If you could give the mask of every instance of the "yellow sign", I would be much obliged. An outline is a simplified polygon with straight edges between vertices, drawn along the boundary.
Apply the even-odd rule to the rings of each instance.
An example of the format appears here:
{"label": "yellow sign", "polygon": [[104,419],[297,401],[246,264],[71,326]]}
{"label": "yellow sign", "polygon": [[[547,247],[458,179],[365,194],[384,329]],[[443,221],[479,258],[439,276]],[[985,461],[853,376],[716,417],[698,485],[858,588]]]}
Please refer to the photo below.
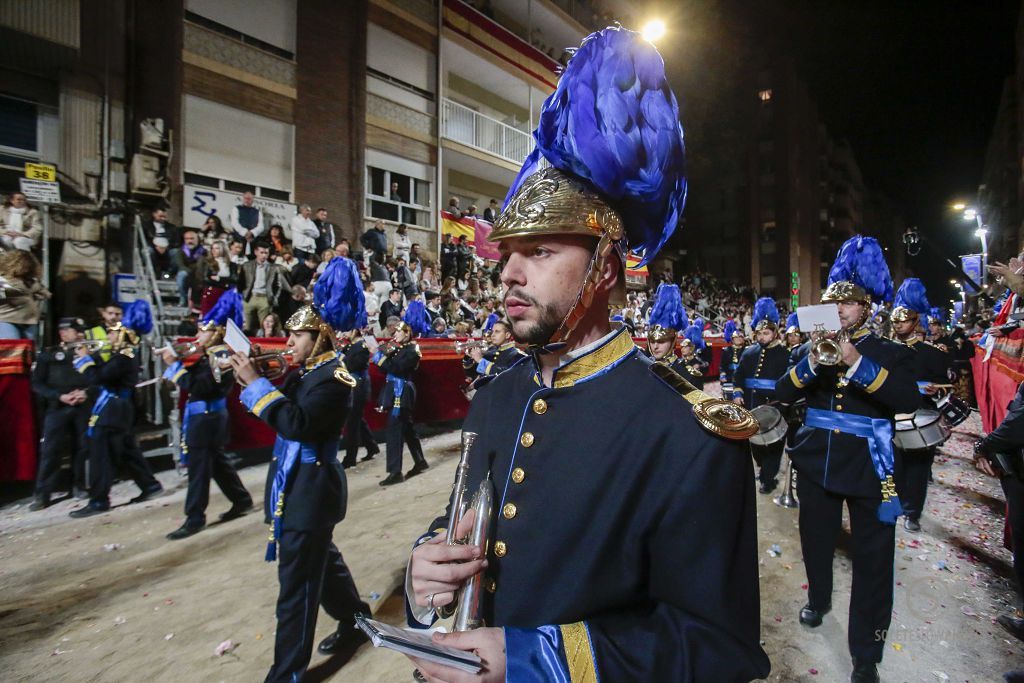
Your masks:
{"label": "yellow sign", "polygon": [[36,180],[52,182],[56,181],[56,170],[55,166],[43,164],[38,164],[25,162],[25,177],[32,180]]}

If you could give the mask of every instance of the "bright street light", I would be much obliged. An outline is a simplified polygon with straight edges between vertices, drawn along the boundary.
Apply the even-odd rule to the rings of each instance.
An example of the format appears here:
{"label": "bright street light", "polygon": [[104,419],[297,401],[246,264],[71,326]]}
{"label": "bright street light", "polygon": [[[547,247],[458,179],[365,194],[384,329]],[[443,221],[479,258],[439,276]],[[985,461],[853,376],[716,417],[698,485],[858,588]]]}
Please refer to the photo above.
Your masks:
{"label": "bright street light", "polygon": [[988,230],[984,228],[980,228],[975,231],[975,236],[984,238],[983,237],[987,235]]}
{"label": "bright street light", "polygon": [[967,206],[965,203],[961,202],[957,202],[952,205],[952,209],[955,211],[961,211],[966,210]]}
{"label": "bright street light", "polygon": [[665,34],[667,29],[664,21],[657,19],[652,19],[645,24],[641,31],[642,37],[648,41],[654,43],[661,39]]}
{"label": "bright street light", "polygon": [[976,220],[977,216],[977,210],[972,208],[967,208],[969,209],[964,210],[963,219],[968,221],[972,221]]}

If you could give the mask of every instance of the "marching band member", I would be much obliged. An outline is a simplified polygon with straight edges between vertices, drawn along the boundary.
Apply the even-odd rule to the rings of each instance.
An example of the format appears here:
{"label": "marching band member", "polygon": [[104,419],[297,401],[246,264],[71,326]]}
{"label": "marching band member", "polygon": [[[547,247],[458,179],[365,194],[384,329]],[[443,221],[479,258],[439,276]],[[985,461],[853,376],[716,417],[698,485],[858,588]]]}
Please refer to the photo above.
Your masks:
{"label": "marching band member", "polygon": [[734,393],[734,374],[740,359],[746,347],[746,338],[742,329],[738,327],[734,320],[730,319],[725,322],[723,330],[723,339],[729,345],[722,350],[720,358],[720,370],[719,377],[722,396],[728,400],[732,400]]}
{"label": "marching band member", "polygon": [[836,303],[843,331],[838,340],[841,363],[827,366],[819,353],[824,347],[814,338],[799,351],[799,362],[776,382],[776,399],[789,404],[804,396],[808,407],[806,421],[800,428],[788,454],[799,473],[799,530],[808,581],[808,603],[800,612],[800,622],[815,628],[831,608],[833,555],[841,526],[843,501],[849,508],[852,538],[853,580],[847,641],[853,658],[853,681],[878,681],[877,663],[881,661],[892,611],[895,523],[901,511],[893,480],[892,434],[894,414],[914,412],[919,404],[911,354],[905,347],[872,335],[865,327],[872,300],[886,301],[892,297],[892,283],[881,247],[874,238],[857,236],[844,243],[831,270],[822,303]]}
{"label": "marching band member", "polygon": [[[386,465],[388,476],[378,484],[385,487],[400,483],[427,470],[429,466],[424,456],[414,423],[414,416],[416,401],[416,388],[413,380],[422,355],[419,346],[413,339],[413,334],[424,334],[431,328],[423,302],[415,300],[409,303],[404,320],[396,328],[389,348],[377,350],[372,359],[386,375],[386,381],[380,395],[378,411],[387,411],[388,417],[386,432]],[[414,464],[407,474],[402,475],[403,443],[408,445]]]}
{"label": "marching band member", "polygon": [[659,284],[655,294],[654,302],[649,315],[647,337],[649,356],[655,361],[674,366],[678,359],[675,353],[675,346],[678,333],[688,328],[688,321],[678,285],[667,283]]}
{"label": "marching band member", "polygon": [[786,320],[785,341],[785,345],[788,352],[792,356],[804,342],[804,337],[800,330],[798,315],[795,311],[788,315]]}
{"label": "marching band member", "polygon": [[703,390],[704,382],[704,376],[708,369],[709,363],[699,355],[706,347],[703,337],[701,325],[693,324],[687,327],[680,345],[680,359],[673,363],[673,369],[688,380],[696,389]]}
{"label": "marching band member", "polygon": [[494,322],[490,334],[490,347],[484,351],[475,346],[469,349],[463,361],[464,369],[471,374],[474,380],[473,388],[479,388],[478,379],[486,377],[491,378],[506,370],[526,356],[524,352],[520,350],[513,339],[510,324],[506,321],[500,319]]}
{"label": "marching band member", "polygon": [[[920,314],[929,315],[930,309],[924,285],[918,278],[907,278],[897,292],[892,313],[890,318],[895,340],[907,346],[913,353],[914,375],[925,405],[935,408],[934,399],[941,391],[935,384],[949,384],[952,358],[949,353],[933,343],[925,341],[920,331]],[[908,531],[915,532],[920,531],[920,518],[925,503],[936,447],[906,451],[895,448],[895,479],[905,515],[904,526]]]}
{"label": "marching band member", "polygon": [[351,375],[355,378],[357,383],[351,394],[344,431],[345,454],[342,464],[345,469],[353,467],[357,464],[356,456],[360,445],[368,450],[362,461],[371,460],[379,454],[380,449],[375,440],[364,415],[364,410],[371,397],[372,388],[369,373],[369,366],[371,354],[360,330],[355,329],[342,334],[348,341],[342,356],[342,363]]}
{"label": "marching band member", "polygon": [[[526,160],[490,238],[500,244],[506,311],[517,341],[531,345],[533,354],[482,387],[472,402],[464,429],[479,434],[469,454],[468,491],[492,477],[497,498],[487,548],[444,544],[446,516],[434,521],[412,554],[406,582],[411,622],[431,624],[435,609],[452,603],[463,581],[484,570],[480,607],[486,628],[433,636],[436,642],[480,655],[485,670],[476,677],[413,657],[423,674],[443,681],[654,681],[747,680],[767,676],[770,664],[760,646],[754,494],[751,463],[741,442],[757,427],[743,408],[702,394],[668,366],[645,358],[622,327],[612,330],[607,311],[625,301],[624,263],[627,249],[643,255],[641,265],[650,260],[677,226],[685,195],[684,154],[677,106],[655,48],[636,33],[616,26],[590,35],[575,53],[542,110],[534,151]],[[606,116],[594,118],[594,102],[606,103]],[[470,514],[455,534],[469,531]]]}
{"label": "marching band member", "polygon": [[[752,323],[757,343],[744,351],[733,377],[734,387],[733,401],[749,409],[773,402],[776,381],[785,374],[789,367],[789,354],[778,338],[778,323],[780,316],[775,303],[771,298],[763,297],[755,302],[752,318]],[[759,467],[760,494],[769,494],[775,489],[785,440],[781,438],[778,442],[768,445],[751,444],[752,454]]]}
{"label": "marching band member", "polygon": [[956,344],[946,327],[946,322],[943,310],[939,307],[931,307],[927,313],[927,328],[928,332],[927,337],[929,341],[943,350],[948,352],[953,350],[956,346]]}
{"label": "marching band member", "polygon": [[356,264],[346,257],[332,260],[313,288],[313,302],[303,306],[285,322],[292,359],[301,369],[288,375],[279,389],[259,374],[251,358],[237,352],[229,358],[237,381],[246,386],[239,398],[249,411],[277,431],[272,464],[268,471],[264,503],[271,530],[266,560],[278,560],[279,591],[273,664],[267,676],[266,683],[300,681],[310,660],[319,603],[339,624],[338,631],[320,644],[320,651],[329,654],[359,646],[365,639],[351,627],[355,613],[368,611],[340,552],[331,540],[335,525],[345,518],[347,499],[346,474],[337,459],[341,423],[337,411],[348,405],[348,397],[357,382],[338,361],[333,340],[336,331],[345,331],[366,326],[365,304]]}
{"label": "marching band member", "polygon": [[87,378],[92,388],[98,395],[89,420],[87,431],[90,499],[88,504],[69,513],[75,519],[103,513],[110,509],[109,496],[113,481],[115,463],[123,463],[142,492],[130,501],[136,503],[150,499],[163,491],[163,487],[153,475],[143,456],[133,432],[134,420],[133,393],[139,374],[139,361],[135,354],[142,334],[148,334],[154,325],[148,304],[141,299],[126,306],[124,320],[108,329],[106,339],[109,343],[109,360],[104,360],[99,353],[90,355],[87,349],[81,346],[76,349],[75,369]]}
{"label": "marching band member", "polygon": [[229,521],[241,517],[253,508],[253,500],[223,450],[230,436],[226,398],[235,384],[233,373],[227,370],[222,373],[219,380],[215,379],[212,367],[218,361],[217,356],[228,354],[228,347],[222,344],[227,322],[230,317],[240,328],[244,323],[241,297],[233,287],[225,292],[200,323],[196,343],[201,354],[198,361],[186,368],[173,349],[167,347],[161,354],[168,367],[162,376],[188,393],[182,419],[182,464],[188,466],[188,486],[185,501],[185,520],[181,527],[167,534],[168,540],[179,540],[199,532],[205,527],[211,477],[232,504],[230,509],[220,515],[220,521]]}

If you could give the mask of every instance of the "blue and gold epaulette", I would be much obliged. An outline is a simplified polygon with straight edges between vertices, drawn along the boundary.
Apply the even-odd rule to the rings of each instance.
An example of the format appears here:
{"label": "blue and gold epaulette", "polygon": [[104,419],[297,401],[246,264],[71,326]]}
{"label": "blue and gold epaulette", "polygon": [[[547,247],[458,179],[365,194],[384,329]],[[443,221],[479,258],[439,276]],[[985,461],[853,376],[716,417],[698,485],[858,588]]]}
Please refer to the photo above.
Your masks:
{"label": "blue and gold epaulette", "polygon": [[695,387],[686,379],[667,364],[660,362],[655,362],[650,365],[651,372],[679,394],[691,405],[694,416],[704,429],[718,436],[733,440],[747,440],[759,431],[758,422],[749,411],[729,401],[712,397]]}

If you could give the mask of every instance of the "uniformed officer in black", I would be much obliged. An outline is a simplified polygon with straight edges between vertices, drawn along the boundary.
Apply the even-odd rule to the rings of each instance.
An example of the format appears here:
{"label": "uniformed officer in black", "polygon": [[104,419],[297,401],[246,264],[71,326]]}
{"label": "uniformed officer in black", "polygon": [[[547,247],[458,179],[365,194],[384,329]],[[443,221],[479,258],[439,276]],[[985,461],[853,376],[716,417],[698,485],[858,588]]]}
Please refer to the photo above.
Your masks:
{"label": "uniformed officer in black", "polygon": [[852,681],[878,681],[877,663],[881,661],[892,610],[895,523],[901,511],[893,479],[892,431],[895,414],[914,412],[921,404],[913,376],[912,353],[903,346],[874,336],[865,327],[872,299],[884,300],[892,295],[892,285],[880,246],[873,238],[855,237],[844,244],[830,274],[830,284],[822,296],[822,303],[836,303],[845,336],[838,341],[841,360],[838,365],[825,365],[819,352],[826,350],[816,337],[802,347],[799,362],[777,382],[775,399],[789,403],[806,396],[808,411],[788,455],[799,474],[799,521],[801,545],[808,578],[808,603],[800,612],[800,622],[815,628],[831,608],[833,555],[842,523],[843,502],[850,511],[853,565],[853,591],[851,595],[848,640],[854,667]]}
{"label": "uniformed officer in black", "polygon": [[301,307],[284,325],[289,333],[287,347],[300,370],[291,372],[279,388],[260,375],[250,357],[236,353],[229,359],[238,382],[246,386],[239,397],[248,410],[278,432],[263,502],[271,530],[266,560],[278,560],[279,593],[276,607],[277,623],[273,663],[265,682],[290,682],[302,680],[310,659],[319,603],[339,624],[337,632],[321,643],[320,651],[329,654],[352,653],[365,639],[352,626],[355,613],[370,611],[361,599],[353,579],[332,539],[334,526],[345,518],[348,491],[343,467],[337,460],[344,414],[339,420],[339,410],[347,410],[349,395],[357,383],[340,362],[333,341],[336,329],[342,332],[366,326],[366,314],[356,265],[348,258],[333,259],[314,287],[313,304]]}
{"label": "uniformed officer in black", "polygon": [[[757,425],[744,409],[696,391],[684,377],[639,352],[624,328],[612,329],[607,311],[624,303],[626,249],[652,258],[677,225],[684,190],[682,140],[675,108],[655,48],[636,33],[615,27],[590,35],[568,63],[556,93],[545,103],[542,117],[550,126],[536,132],[537,150],[528,157],[490,238],[501,246],[505,309],[517,341],[532,346],[532,355],[482,387],[474,397],[463,428],[478,435],[468,455],[467,489],[471,494],[490,479],[495,495],[487,547],[444,544],[447,517],[433,521],[412,554],[406,586],[411,619],[422,626],[431,623],[436,608],[450,605],[466,579],[482,573],[479,612],[485,627],[433,637],[435,642],[478,653],[484,670],[474,677],[414,657],[414,662],[429,678],[447,681],[737,681],[766,677],[770,667],[760,645],[753,468],[742,444],[723,435],[748,438]],[[625,111],[639,97],[650,121],[669,122],[656,136],[618,135],[620,130],[563,129],[560,122],[588,120],[575,106],[593,114],[594,87],[613,89]],[[654,176],[619,165],[619,159],[662,159]],[[635,196],[641,176],[656,185]],[[628,145],[648,142],[658,148],[629,150]],[[634,64],[644,66],[643,78],[629,72]],[[468,531],[472,515],[453,534]],[[632,92],[615,84],[635,82]],[[600,65],[615,65],[614,75]]]}
{"label": "uniformed officer in black", "polygon": [[357,384],[350,394],[350,400],[344,430],[345,455],[342,461],[343,468],[347,469],[356,465],[358,449],[361,445],[368,450],[362,461],[372,460],[380,451],[364,415],[365,406],[370,401],[372,390],[369,369],[371,354],[362,335],[358,329],[343,334],[349,343],[343,348],[342,359],[343,365],[356,380]]}
{"label": "uniformed officer in black", "polygon": [[73,365],[75,343],[82,340],[82,320],[74,318],[62,318],[58,324],[59,346],[38,352],[31,378],[33,391],[45,400],[46,413],[43,419],[39,466],[33,501],[28,508],[34,512],[50,506],[51,497],[59,484],[62,457],[65,451],[71,451],[72,494],[76,497],[87,497],[86,462],[88,455],[85,437],[91,410],[92,401],[88,395],[89,382]]}
{"label": "uniformed officer in black", "polygon": [[[775,302],[766,296],[755,302],[752,323],[755,333],[756,343],[744,351],[733,377],[734,392],[732,400],[748,409],[775,402],[775,382],[789,370],[789,353],[778,337],[779,314]],[[777,477],[786,440],[781,437],[776,443],[761,445],[751,443],[751,452],[759,467],[759,493],[770,494],[777,486]]]}
{"label": "uniformed officer in black", "polygon": [[729,400],[733,398],[735,389],[734,374],[739,364],[740,359],[747,346],[746,336],[742,329],[735,327],[735,321],[726,321],[726,333],[724,337],[725,341],[730,344],[722,350],[720,358],[719,380],[723,397]]}
{"label": "uniformed officer in black", "polygon": [[[372,360],[386,375],[386,381],[380,393],[377,411],[387,414],[386,441],[386,462],[387,476],[378,484],[385,487],[403,482],[407,478],[415,476],[429,468],[414,425],[414,415],[416,403],[416,388],[413,380],[418,369],[421,356],[420,348],[413,339],[414,325],[418,323],[421,311],[425,314],[422,302],[415,300],[409,304],[405,319],[397,327],[390,343],[376,352]],[[404,444],[408,445],[413,461],[413,466],[403,477],[402,468]],[[425,322],[427,330],[430,324]]]}
{"label": "uniformed officer in black", "polygon": [[[161,355],[168,366],[163,376],[187,392],[187,401],[183,410],[182,433],[183,444],[181,462],[188,467],[188,486],[184,507],[186,518],[181,527],[167,534],[168,540],[178,540],[200,532],[205,526],[211,478],[231,503],[231,508],[218,517],[223,522],[241,517],[253,508],[252,498],[224,451],[229,435],[229,423],[226,399],[236,382],[230,368],[218,368],[218,376],[214,375],[213,364],[220,364],[230,356],[230,349],[222,343],[226,322],[236,309],[240,315],[243,303],[234,288],[224,293],[213,308],[200,323],[196,344],[200,359],[186,367],[173,348],[166,348]],[[244,320],[239,314],[235,321],[241,328]]]}
{"label": "uniformed officer in black", "polygon": [[128,305],[122,323],[109,330],[107,335],[109,359],[104,361],[100,353],[90,354],[85,346],[76,347],[75,367],[90,383],[90,393],[98,394],[89,419],[87,431],[90,500],[88,504],[69,513],[71,517],[77,518],[100,514],[110,509],[109,493],[113,483],[115,465],[123,465],[142,492],[130,501],[136,503],[148,500],[163,491],[163,487],[153,475],[143,456],[133,432],[135,416],[133,402],[134,387],[139,378],[139,362],[135,351],[140,341],[139,333],[145,334],[152,329],[152,319],[145,301],[139,300]]}
{"label": "uniformed officer in black", "polygon": [[464,368],[474,381],[474,388],[478,387],[478,378],[487,378],[491,379],[521,360],[526,354],[518,348],[513,339],[509,323],[503,320],[496,320],[493,325],[490,335],[490,345],[485,351],[476,346],[470,349],[463,361]]}
{"label": "uniformed officer in black", "polygon": [[[947,390],[935,385],[948,385],[951,381],[952,357],[950,353],[931,342],[925,340],[920,328],[920,315],[929,311],[923,283],[918,278],[907,278],[897,292],[894,308],[890,317],[894,340],[905,345],[913,352],[914,375],[919,391],[922,395],[922,407],[936,409],[935,401]],[[904,528],[912,532],[920,531],[920,519],[926,499],[931,470],[937,446],[912,451],[895,448],[895,480],[905,515]]]}

